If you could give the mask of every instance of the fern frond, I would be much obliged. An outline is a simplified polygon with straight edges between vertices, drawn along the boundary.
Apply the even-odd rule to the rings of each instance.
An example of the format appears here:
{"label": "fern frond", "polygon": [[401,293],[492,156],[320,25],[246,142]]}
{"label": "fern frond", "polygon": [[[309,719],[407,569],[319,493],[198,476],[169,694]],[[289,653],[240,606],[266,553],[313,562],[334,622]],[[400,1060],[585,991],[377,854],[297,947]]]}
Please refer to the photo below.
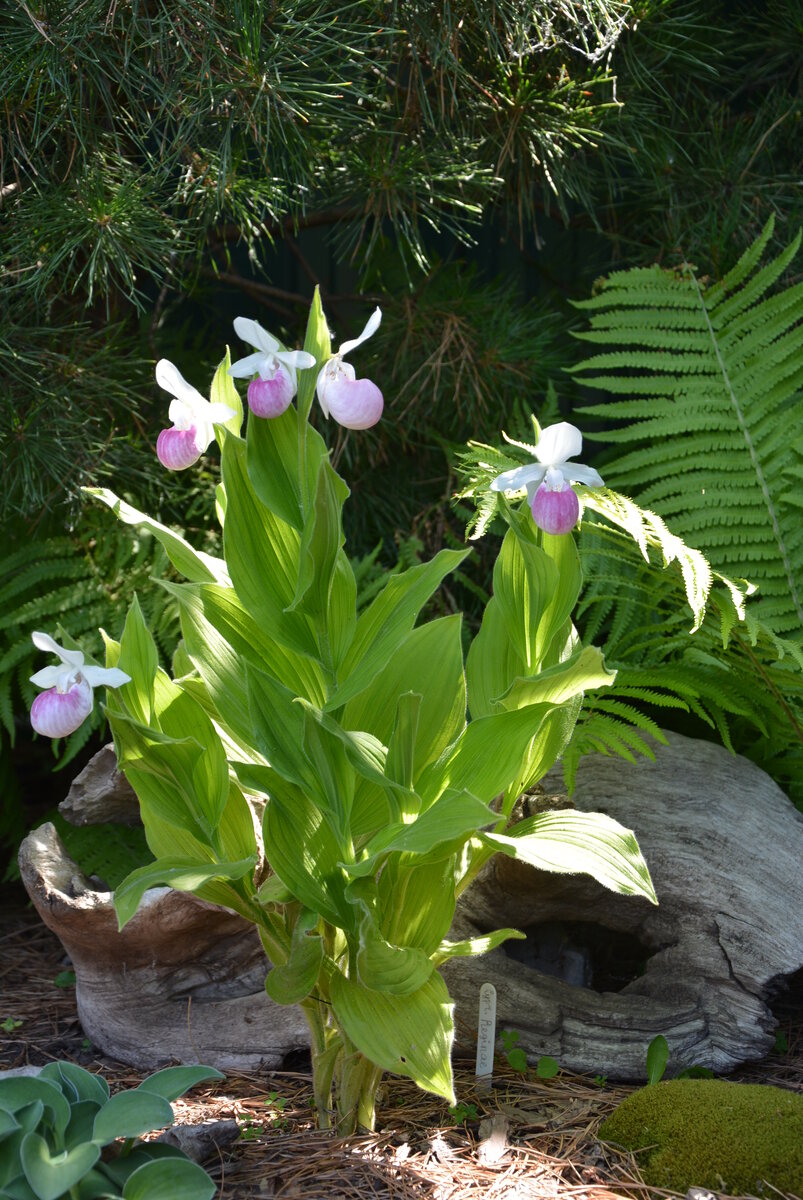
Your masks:
{"label": "fern frond", "polygon": [[[606,279],[595,296],[576,305],[590,315],[591,329],[576,336],[600,349],[573,370],[585,383],[618,398],[585,407],[586,414],[617,422],[616,428],[589,435],[629,448],[606,464],[605,478],[638,499],[640,505],[659,514],[681,538],[695,544],[717,572],[730,579],[746,575],[760,590],[759,618],[779,635],[798,633],[803,622],[803,530],[793,484],[803,473],[803,447],[794,436],[803,424],[803,283],[770,293],[797,253],[802,235],[764,267],[758,265],[774,228],[771,219],[757,241],[722,280],[705,289],[689,263],[676,272],[653,267],[615,273]],[[703,592],[698,585],[695,629]],[[691,586],[696,574],[687,559]]]}

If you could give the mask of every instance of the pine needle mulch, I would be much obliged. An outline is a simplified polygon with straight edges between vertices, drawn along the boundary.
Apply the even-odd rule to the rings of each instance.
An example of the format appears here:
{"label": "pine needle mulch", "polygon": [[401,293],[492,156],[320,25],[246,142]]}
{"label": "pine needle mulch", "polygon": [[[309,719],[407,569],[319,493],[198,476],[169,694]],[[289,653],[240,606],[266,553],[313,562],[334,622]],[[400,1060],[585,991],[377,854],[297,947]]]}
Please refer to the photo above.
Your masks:
{"label": "pine needle mulch", "polygon": [[[578,1200],[654,1200],[676,1194],[646,1187],[634,1156],[598,1142],[598,1125],[633,1088],[564,1072],[549,1081],[500,1069],[489,1094],[476,1094],[470,1064],[456,1064],[456,1090],[466,1118],[458,1122],[443,1102],[422,1093],[407,1079],[387,1078],[378,1109],[378,1133],[345,1139],[316,1130],[311,1107],[311,1081],[308,1071],[230,1073],[224,1083],[202,1086],[174,1104],[177,1125],[235,1119],[242,1130],[238,1141],[205,1166],[219,1186],[218,1200],[551,1200],[555,1197]],[[83,1034],[76,1012],[74,988],[53,983],[69,967],[58,940],[43,926],[35,912],[14,907],[0,914],[0,1068],[43,1064],[55,1058],[68,1058],[92,1070],[102,1070],[114,1090],[139,1084],[144,1075],[97,1053]],[[787,1049],[745,1069],[732,1078],[803,1090],[803,1017],[799,994],[777,1009]]]}

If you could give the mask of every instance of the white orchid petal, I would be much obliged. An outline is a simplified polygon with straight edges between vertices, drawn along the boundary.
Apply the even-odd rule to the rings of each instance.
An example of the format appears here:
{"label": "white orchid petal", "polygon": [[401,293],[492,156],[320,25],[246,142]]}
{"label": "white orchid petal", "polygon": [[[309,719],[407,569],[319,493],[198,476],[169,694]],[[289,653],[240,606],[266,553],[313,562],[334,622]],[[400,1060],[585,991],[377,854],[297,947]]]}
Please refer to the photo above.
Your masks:
{"label": "white orchid petal", "polygon": [[359,337],[345,342],[339,347],[338,354],[344,356],[372,336],[380,326],[382,316],[381,309],[377,307],[371,315]]}
{"label": "white orchid petal", "polygon": [[168,359],[161,359],[156,363],[155,374],[158,385],[193,409],[199,400],[204,403],[204,399],[197,390],[186,381],[175,366]]}
{"label": "white orchid petal", "polygon": [[209,404],[205,414],[206,424],[220,424],[236,416],[235,411],[230,407],[222,403]]}
{"label": "white orchid petal", "polygon": [[170,404],[168,411],[168,418],[174,428],[183,431],[187,430],[194,426],[197,420],[197,416],[193,410],[184,400],[178,399],[173,399]]}
{"label": "white orchid petal", "polygon": [[243,317],[237,317],[234,321],[235,332],[244,341],[265,353],[272,353],[280,347],[280,342],[257,322],[251,319]]}
{"label": "white orchid petal", "polygon": [[318,374],[316,384],[316,391],[318,400],[325,417],[329,418],[329,409],[326,400],[325,395],[327,383],[332,379],[332,374],[327,375],[327,368],[330,364],[326,363],[321,369]]}
{"label": "white orchid petal", "polygon": [[561,491],[567,484],[567,478],[563,469],[551,466],[547,468],[544,478],[544,482],[548,489],[554,491]]}
{"label": "white orchid petal", "polygon": [[72,667],[79,667],[83,665],[85,655],[79,650],[67,649],[61,646],[48,634],[41,632],[32,632],[32,641],[37,648],[45,652],[54,654],[64,663]]}
{"label": "white orchid petal", "polygon": [[249,378],[259,373],[268,356],[263,352],[259,352],[247,356],[238,360],[229,367],[228,374],[236,378]]}
{"label": "white orchid petal", "polygon": [[561,422],[550,426],[543,430],[536,447],[536,456],[540,463],[548,465],[559,465],[580,453],[582,449],[582,435],[576,427],[566,422]]}
{"label": "white orchid petal", "polygon": [[498,491],[518,491],[532,484],[540,484],[547,468],[539,464],[529,464],[506,471],[494,479],[490,485],[491,490]]}
{"label": "white orchid petal", "polygon": [[565,463],[561,469],[564,476],[569,480],[574,482],[578,482],[590,487],[605,487],[604,481],[595,469],[581,464]]}
{"label": "white orchid petal", "polygon": [[282,363],[297,370],[308,369],[316,365],[316,358],[311,354],[302,350],[295,350],[293,351],[277,351],[275,357],[279,359]]}
{"label": "white orchid petal", "polygon": [[47,666],[38,671],[30,677],[30,682],[40,688],[50,688],[56,686],[62,673],[63,668],[55,666]]}
{"label": "white orchid petal", "polygon": [[103,668],[95,666],[85,666],[82,671],[82,676],[92,688],[103,685],[110,687],[119,687],[131,681],[131,677],[118,668]]}

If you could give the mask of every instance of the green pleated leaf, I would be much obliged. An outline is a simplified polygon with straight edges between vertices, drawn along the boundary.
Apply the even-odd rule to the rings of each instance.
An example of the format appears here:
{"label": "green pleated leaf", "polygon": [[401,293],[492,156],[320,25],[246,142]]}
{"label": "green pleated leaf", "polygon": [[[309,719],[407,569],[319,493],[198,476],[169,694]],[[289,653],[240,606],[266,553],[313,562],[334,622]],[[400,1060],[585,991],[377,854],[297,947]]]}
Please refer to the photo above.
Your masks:
{"label": "green pleated leaf", "polygon": [[419,693],[408,692],[401,695],[398,699],[396,717],[388,748],[386,772],[389,777],[407,789],[412,789],[415,771],[415,749],[421,704],[423,698]]}
{"label": "green pleated leaf", "polygon": [[291,941],[290,954],[286,963],[276,966],[268,973],[265,983],[266,992],[274,1002],[284,1005],[298,1004],[309,995],[316,985],[324,957],[324,948],[321,936],[313,932],[319,921],[318,914],[302,908],[294,927]]}
{"label": "green pleated leaf", "polygon": [[350,493],[345,483],[335,471],[326,457],[319,462],[313,502],[304,522],[299,553],[299,570],[295,593],[287,611],[301,610],[319,621],[328,614],[333,577],[338,555],[344,543],[342,524],[342,508]]}
{"label": "green pleated leaf", "polygon": [[216,879],[237,880],[250,873],[256,864],[256,855],[238,862],[223,862],[202,864],[165,858],[136,869],[127,876],[114,892],[113,902],[118,919],[118,928],[122,929],[134,915],[145,892],[151,887],[168,886],[178,890],[194,892],[200,885]]}
{"label": "green pleated leaf", "polygon": [[181,536],[128,504],[106,488],[82,488],[85,494],[106,504],[120,520],[127,524],[145,528],[156,537],[165,550],[172,564],[186,579],[196,582],[217,582],[224,584],[229,582],[228,572],[225,562],[195,549]]}
{"label": "green pleated leaf", "polygon": [[485,844],[541,870],[572,874],[589,874],[604,886],[622,894],[640,895],[654,904],[658,903],[647,866],[633,833],[605,814],[562,810],[535,815],[516,825],[506,834],[482,833],[478,835]]}
{"label": "green pleated leaf", "polygon": [[225,1075],[213,1067],[201,1065],[185,1065],[165,1068],[146,1077],[135,1090],[142,1090],[162,1097],[168,1101],[173,1101],[198,1084],[210,1080],[224,1080]]}
{"label": "green pleated leaf", "polygon": [[342,722],[347,728],[366,730],[375,735],[385,745],[389,745],[396,722],[399,697],[408,692],[422,696],[413,749],[414,784],[425,769],[456,739],[465,726],[466,696],[461,638],[461,617],[457,615],[438,619],[416,628],[405,638],[392,658],[363,691],[346,705]]}
{"label": "green pleated leaf", "polygon": [[373,990],[401,996],[415,992],[425,984],[434,970],[433,964],[425,952],[419,948],[398,946],[389,942],[382,935],[371,912],[364,906],[364,914],[359,926],[359,948],[356,961],[359,980],[367,987]]}
{"label": "green pleated leaf", "polygon": [[451,751],[426,771],[419,782],[419,791],[426,803],[430,803],[447,788],[468,791],[487,804],[505,790],[520,770],[531,741],[537,734],[544,719],[552,710],[549,704],[537,704],[509,712],[501,712],[471,721],[457,740]]}
{"label": "green pleated leaf", "polygon": [[299,569],[301,539],[297,530],[260,502],[252,487],[246,470],[245,443],[229,435],[225,441],[222,454],[222,467],[227,496],[227,512],[224,533],[225,558],[239,599],[256,624],[282,645],[302,654],[318,655],[310,621],[301,613],[287,611],[294,598]]}
{"label": "green pleated leaf", "polygon": [[123,1200],[212,1200],[218,1188],[200,1165],[189,1160],[171,1157],[148,1162],[137,1168],[126,1180],[122,1192]]}
{"label": "green pleated leaf", "polygon": [[451,1051],[454,1035],[453,1006],[442,978],[435,971],[420,989],[407,995],[395,995],[370,989],[336,970],[331,981],[331,998],[337,1019],[351,1041],[367,1059],[383,1069],[412,1079],[422,1089],[444,1098],[450,1103],[455,1103],[451,1063]]}
{"label": "green pleated leaf", "polygon": [[616,671],[609,671],[605,666],[602,654],[596,647],[586,647],[564,662],[545,670],[534,676],[516,678],[505,693],[498,700],[499,706],[507,710],[517,709],[527,705],[546,703],[560,705],[585,691],[611,685],[616,678]]}
{"label": "green pleated leaf", "polygon": [[346,878],[340,864],[345,855],[346,846],[335,834],[330,823],[303,791],[275,774],[269,790],[270,797],[263,820],[263,831],[267,857],[276,874],[296,898],[307,908],[318,913],[329,923],[348,929],[356,928],[356,913],[345,897]]}
{"label": "green pleated leaf", "polygon": [[154,698],[154,681],[158,668],[158,655],[153,638],[146,626],[138,600],[135,596],[129,608],[120,642],[120,652],[116,665],[130,676],[130,681],[117,690],[117,697],[134,718],[146,725],[150,722]]}
{"label": "green pleated leaf", "polygon": [[476,956],[489,952],[507,940],[526,940],[526,935],[521,931],[511,928],[503,928],[485,935],[481,935],[457,942],[443,941],[438,947],[433,956],[433,962],[437,966],[451,958],[458,957]]}
{"label": "green pleated leaf", "polygon": [[20,1148],[20,1161],[27,1181],[39,1200],[55,1200],[69,1192],[94,1165],[100,1156],[99,1146],[90,1143],[81,1145],[51,1156],[46,1140],[35,1132],[25,1135]]}
{"label": "green pleated leaf", "polygon": [[360,878],[372,874],[381,855],[391,852],[419,855],[427,855],[438,846],[472,835],[484,826],[494,822],[497,814],[471,793],[465,790],[447,789],[432,806],[410,822],[393,822],[368,842],[358,863],[342,864],[352,878]]}
{"label": "green pleated leaf", "polygon": [[227,345],[225,357],[218,366],[212,381],[210,392],[210,403],[216,403],[225,404],[234,411],[234,416],[222,423],[223,427],[234,436],[239,436],[244,416],[242,401],[232,378],[228,373],[231,362],[230,350]]}
{"label": "green pleated leaf", "polygon": [[[301,532],[304,524],[299,473],[298,414],[292,406],[279,416],[269,419],[249,418],[246,436],[248,473],[255,492],[259,499],[280,518]],[[323,437],[307,424],[305,452],[306,456],[305,477],[315,481],[320,461],[327,453]]]}
{"label": "green pleated leaf", "polygon": [[[331,337],[322,308],[319,288],[316,284],[309,313],[303,349],[314,356],[316,360],[316,367],[297,372],[299,384],[297,398],[298,420],[300,436],[305,437],[305,428],[309,426],[307,419],[315,394],[315,390],[319,369],[331,357]],[[311,435],[306,431],[306,437]]]}
{"label": "green pleated leaf", "polygon": [[429,562],[415,566],[398,575],[391,576],[385,586],[358,619],[352,643],[338,674],[339,686],[326,707],[330,709],[339,707],[360,693],[386,665],[410,632],[420,611],[448,573],[457,568],[469,552],[443,550]]}

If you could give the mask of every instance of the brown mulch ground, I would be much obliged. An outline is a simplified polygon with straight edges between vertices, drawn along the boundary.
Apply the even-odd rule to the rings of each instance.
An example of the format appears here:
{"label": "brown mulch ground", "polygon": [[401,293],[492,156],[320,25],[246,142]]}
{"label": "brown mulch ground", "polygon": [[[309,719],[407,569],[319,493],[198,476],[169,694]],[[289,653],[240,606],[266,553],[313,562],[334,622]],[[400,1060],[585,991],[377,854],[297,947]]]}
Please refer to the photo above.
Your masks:
{"label": "brown mulch ground", "polygon": [[[479,1118],[501,1113],[508,1119],[507,1141],[498,1160],[488,1162],[476,1119],[457,1125],[442,1102],[424,1094],[408,1080],[388,1078],[379,1108],[377,1133],[344,1140],[314,1129],[309,1073],[288,1071],[228,1075],[225,1083],[200,1087],[174,1105],[177,1125],[235,1118],[244,1130],[239,1141],[205,1166],[219,1185],[219,1200],[481,1200],[549,1200],[553,1197],[600,1200],[622,1197],[645,1200],[675,1195],[644,1186],[634,1157],[599,1143],[596,1133],[600,1122],[633,1088],[606,1084],[565,1072],[549,1081],[508,1071],[496,1074],[494,1091],[482,1097],[474,1092],[471,1066],[457,1066],[456,1085],[460,1102],[475,1105]],[[43,1064],[57,1058],[69,1058],[91,1070],[102,1070],[114,1090],[136,1085],[144,1076],[95,1052],[78,1022],[73,987],[57,987],[53,980],[67,967],[62,946],[32,910],[12,905],[0,911],[0,1024],[9,1017],[20,1025],[0,1033],[0,1068]],[[780,1002],[776,1011],[788,1048],[731,1076],[735,1079],[803,1090],[803,1004],[799,992]]]}

